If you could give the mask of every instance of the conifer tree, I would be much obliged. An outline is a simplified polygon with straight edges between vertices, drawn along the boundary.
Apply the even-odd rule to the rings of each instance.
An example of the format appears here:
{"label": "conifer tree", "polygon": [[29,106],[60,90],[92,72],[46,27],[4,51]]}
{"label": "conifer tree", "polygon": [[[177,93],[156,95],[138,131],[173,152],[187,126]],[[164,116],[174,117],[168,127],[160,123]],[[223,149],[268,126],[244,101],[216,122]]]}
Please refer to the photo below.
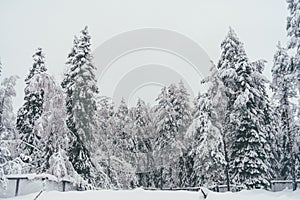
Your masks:
{"label": "conifer tree", "polygon": [[298,91],[298,95],[300,95],[300,1],[298,0],[286,0],[288,4],[289,15],[287,18],[287,34],[289,39],[288,44],[288,49],[292,49],[294,50],[293,63],[291,63],[293,68],[293,73],[294,79],[297,83]]}
{"label": "conifer tree", "polygon": [[17,116],[17,122],[16,127],[20,136],[21,141],[20,149],[23,154],[31,157],[33,163],[31,163],[34,167],[30,170],[35,170],[36,168],[41,166],[40,154],[41,138],[40,132],[35,129],[35,122],[39,119],[42,114],[43,110],[44,96],[44,89],[39,87],[38,87],[42,80],[41,77],[47,70],[45,64],[45,58],[42,49],[38,48],[33,56],[33,65],[30,70],[29,74],[25,80],[26,85],[25,90],[24,104],[19,110]]}
{"label": "conifer tree", "polygon": [[172,104],[174,104],[174,110],[177,114],[177,119],[176,119],[178,126],[179,136],[183,142],[185,133],[191,122],[191,109],[190,105],[189,96],[190,96],[187,90],[184,85],[183,81],[181,80],[178,85],[178,88],[176,94],[176,101]]}
{"label": "conifer tree", "polygon": [[221,124],[222,129],[224,151],[225,165],[225,171],[227,190],[230,191],[230,176],[229,171],[230,165],[229,167],[230,161],[230,147],[233,140],[232,138],[232,134],[234,127],[232,127],[230,122],[231,118],[230,116],[233,109],[233,105],[236,97],[235,92],[237,90],[235,82],[237,77],[236,70],[236,64],[239,58],[244,54],[242,46],[242,43],[241,43],[233,29],[230,27],[227,35],[221,44],[221,55],[217,67],[218,71],[214,73],[216,74],[216,80],[221,79],[221,82],[219,81],[220,84],[216,84],[223,88],[222,89],[220,94],[225,94],[222,102],[225,103],[219,108],[224,108],[222,111],[223,113],[219,115],[223,117]]}
{"label": "conifer tree", "polygon": [[265,80],[262,76],[263,65],[259,62],[251,63],[248,59],[242,44],[232,29],[230,28],[229,32],[221,46],[222,51],[220,60],[218,64],[218,73],[224,85],[224,90],[227,100],[227,107],[224,111],[224,117],[223,136],[224,153],[226,166],[225,171],[227,186],[229,191],[229,176],[228,169],[231,168],[231,175],[234,182],[245,185],[247,188],[268,187],[268,181],[270,177],[269,166],[270,168],[270,147],[266,140],[271,131],[264,129],[264,126],[270,126],[265,114],[269,111],[267,98],[262,95],[266,95],[264,86]]}
{"label": "conifer tree", "polygon": [[146,187],[152,185],[152,181],[149,172],[153,170],[153,166],[154,164],[152,154],[153,148],[151,139],[153,135],[152,129],[153,129],[151,120],[148,108],[145,103],[142,99],[138,99],[137,104],[132,110],[133,124],[133,134],[135,146],[136,167],[139,184],[139,186],[144,186]]}
{"label": "conifer tree", "polygon": [[74,137],[74,139],[69,152],[70,159],[77,173],[84,177],[86,179],[92,184],[94,184],[95,167],[91,160],[91,152],[95,144],[95,136],[97,129],[96,118],[95,120],[96,112],[96,103],[95,96],[98,92],[98,89],[96,85],[96,78],[95,76],[96,68],[92,63],[90,36],[86,26],[80,33],[79,38],[75,37],[72,50],[67,59],[68,70],[62,83],[62,87],[66,93],[67,121],[67,125]]}
{"label": "conifer tree", "polygon": [[297,134],[297,127],[295,121],[295,105],[290,100],[296,96],[296,92],[295,90],[296,86],[291,75],[293,72],[293,67],[290,63],[289,57],[285,48],[281,47],[280,42],[277,47],[278,49],[274,56],[274,62],[272,70],[272,88],[274,93],[273,97],[278,115],[279,119],[279,129],[281,137],[281,141],[282,155],[280,160],[281,166],[281,177],[285,179],[290,178],[294,179],[294,190],[296,186],[296,173],[297,169],[296,162],[299,158],[297,152],[296,141],[295,141]]}
{"label": "conifer tree", "polygon": [[268,159],[268,155],[266,151],[266,136],[264,130],[262,130],[263,124],[261,117],[264,115],[262,108],[261,110],[259,99],[261,94],[258,86],[255,81],[258,75],[253,67],[249,62],[245,54],[237,60],[236,69],[237,78],[236,83],[237,88],[236,93],[236,97],[231,115],[231,124],[233,128],[233,134],[234,140],[232,146],[232,152],[231,156],[232,162],[232,168],[233,180],[238,183],[241,183],[249,189],[254,188],[266,188],[269,186],[268,177],[269,164],[267,163]]}
{"label": "conifer tree", "polygon": [[158,156],[160,160],[158,161],[160,168],[160,188],[165,184],[170,187],[175,187],[179,170],[170,166],[178,162],[178,156],[182,155],[183,151],[185,147],[183,142],[179,134],[180,120],[178,110],[179,104],[177,96],[178,94],[178,90],[175,84],[172,84],[167,87],[162,88],[161,92],[157,100],[158,104],[155,110],[157,114],[156,119],[156,135],[154,143],[156,153],[160,153]]}
{"label": "conifer tree", "polygon": [[222,136],[220,130],[215,125],[214,126],[217,114],[216,111],[208,94],[206,93],[197,97],[196,108],[198,109],[195,113],[195,118],[191,126],[188,131],[189,137],[192,137],[192,149],[190,154],[194,154],[194,162],[193,171],[194,181],[195,181],[194,185],[205,185],[207,186],[220,183],[222,179],[222,164],[221,160],[224,161],[222,150],[223,150],[222,143]]}
{"label": "conifer tree", "polygon": [[[225,87],[220,74],[221,70],[217,69],[215,65],[212,63],[211,75],[202,80],[202,84],[208,83],[210,86],[208,90],[206,95],[199,95],[195,101],[194,112],[193,110],[194,121],[198,119],[199,120],[200,115],[207,115],[206,120],[207,118],[208,122],[204,122],[210,124],[208,131],[201,135],[211,135],[212,131],[216,132],[216,136],[219,135],[219,140],[212,142],[216,145],[213,151],[217,156],[216,159],[212,159],[210,163],[211,164],[219,167],[217,171],[212,174],[218,174],[219,178],[216,182],[216,176],[214,176],[210,179],[206,180],[212,183],[217,184],[225,182],[227,186],[227,190],[230,190],[229,163],[229,150],[228,145],[231,138],[231,134],[228,134],[224,131],[226,126],[226,115],[229,113],[228,108],[228,98],[226,95],[227,88]],[[194,122],[188,131],[198,132],[195,130],[200,130],[198,126],[192,126],[196,124]],[[195,147],[202,145],[202,146],[206,146],[202,144],[207,140],[198,141],[200,140],[194,140],[195,144],[199,144]],[[201,159],[211,156],[203,153]],[[206,107],[201,103],[205,102]],[[205,118],[202,117],[202,122]],[[214,138],[215,136],[210,137]],[[215,178],[215,180],[211,179]]]}

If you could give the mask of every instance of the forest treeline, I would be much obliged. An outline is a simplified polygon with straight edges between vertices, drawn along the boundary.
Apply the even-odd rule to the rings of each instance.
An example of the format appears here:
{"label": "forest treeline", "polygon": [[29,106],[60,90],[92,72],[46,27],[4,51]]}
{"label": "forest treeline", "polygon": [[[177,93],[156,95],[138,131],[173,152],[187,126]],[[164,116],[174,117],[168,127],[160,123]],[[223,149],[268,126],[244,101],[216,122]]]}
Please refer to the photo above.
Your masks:
{"label": "forest treeline", "polygon": [[[25,80],[26,85],[23,105],[14,113],[12,101],[16,94],[15,87],[18,77],[1,78],[2,82],[0,89],[0,184],[5,188],[7,181],[4,175],[23,173],[46,173],[54,175],[60,180],[67,179],[77,183],[83,189],[95,188],[116,189],[126,189],[138,187],[171,188],[178,188],[198,186],[227,185],[229,191],[231,184],[240,185],[248,189],[270,187],[270,180],[278,179],[293,180],[295,190],[297,180],[300,176],[300,49],[300,4],[298,0],[287,0],[289,12],[287,23],[288,44],[283,46],[278,42],[272,65],[272,80],[268,80],[263,74],[266,61],[262,60],[253,61],[249,60],[243,44],[231,27],[221,44],[221,54],[217,63],[211,65],[211,75],[201,81],[209,86],[207,91],[200,91],[199,95],[191,103],[189,95],[182,81],[163,87],[153,107],[149,105],[140,98],[135,105],[129,109],[124,98],[116,108],[112,99],[101,95],[101,87],[97,87],[96,70],[91,53],[91,37],[86,26],[74,39],[72,48],[66,59],[66,71],[62,82],[58,82],[48,73],[43,50],[39,47],[34,53],[32,66]],[[267,93],[268,86],[271,90],[271,96]]]}

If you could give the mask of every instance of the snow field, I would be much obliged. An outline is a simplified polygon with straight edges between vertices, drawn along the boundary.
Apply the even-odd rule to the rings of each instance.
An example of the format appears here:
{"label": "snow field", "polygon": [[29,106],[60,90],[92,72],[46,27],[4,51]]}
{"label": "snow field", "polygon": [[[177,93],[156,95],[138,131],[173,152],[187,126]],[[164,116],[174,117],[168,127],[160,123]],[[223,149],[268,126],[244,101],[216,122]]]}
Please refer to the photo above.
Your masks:
{"label": "snow field", "polygon": [[[204,200],[203,196],[201,192],[177,191],[146,191],[142,189],[126,190],[115,191],[111,190],[89,191],[80,191],[65,192],[51,191],[42,193],[37,200],[100,200],[98,199],[105,200]],[[294,191],[289,190],[285,190],[280,192],[271,192],[263,190],[245,190],[240,192],[232,193],[233,192],[219,193],[214,192],[204,189],[208,195],[207,200],[300,200],[300,190]],[[6,199],[4,200],[32,200],[36,197],[38,193],[34,193],[29,195]]]}

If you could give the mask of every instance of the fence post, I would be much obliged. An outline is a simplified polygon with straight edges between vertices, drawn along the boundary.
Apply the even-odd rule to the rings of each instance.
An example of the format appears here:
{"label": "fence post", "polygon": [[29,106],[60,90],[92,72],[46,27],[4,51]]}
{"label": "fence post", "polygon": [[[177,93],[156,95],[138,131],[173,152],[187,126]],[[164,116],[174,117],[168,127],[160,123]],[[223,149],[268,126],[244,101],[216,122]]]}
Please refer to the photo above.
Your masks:
{"label": "fence post", "polygon": [[16,185],[15,196],[18,196],[19,187],[19,183],[20,179],[18,177],[16,180]]}
{"label": "fence post", "polygon": [[65,192],[65,187],[66,181],[62,180],[63,188],[63,192]]}

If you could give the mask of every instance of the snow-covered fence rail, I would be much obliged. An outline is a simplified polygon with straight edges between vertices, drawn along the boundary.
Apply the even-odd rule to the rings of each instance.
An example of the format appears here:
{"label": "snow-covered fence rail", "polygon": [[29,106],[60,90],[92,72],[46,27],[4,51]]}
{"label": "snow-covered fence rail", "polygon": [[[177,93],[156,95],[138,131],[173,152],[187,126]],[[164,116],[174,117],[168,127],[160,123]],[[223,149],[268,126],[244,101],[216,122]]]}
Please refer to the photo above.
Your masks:
{"label": "snow-covered fence rail", "polygon": [[76,186],[73,185],[73,183],[67,180],[57,181],[56,177],[46,174],[37,175],[35,174],[20,174],[16,175],[10,175],[6,176],[7,182],[7,187],[5,188],[0,187],[0,198],[6,198],[15,196],[24,195],[44,190],[47,191],[55,190],[60,191],[66,191],[77,190]]}
{"label": "snow-covered fence rail", "polygon": [[156,190],[171,191],[177,191],[181,190],[188,191],[199,191],[201,187],[193,187],[177,188],[164,188],[160,189],[160,188],[145,187],[142,189],[147,190]]}
{"label": "snow-covered fence rail", "polygon": [[[144,188],[142,189],[149,190],[157,190],[174,191],[180,191],[178,190],[187,191],[195,191],[195,192],[200,190],[202,188],[200,187],[185,187],[183,188],[161,188],[163,189],[155,188]],[[216,192],[227,192],[227,185],[215,185],[207,188],[209,189]],[[241,191],[244,188],[241,186],[235,185],[231,185],[230,187],[233,192]]]}
{"label": "snow-covered fence rail", "polygon": [[[287,188],[291,190],[293,189],[293,181],[291,180],[272,180],[271,183],[271,191],[272,191],[276,192],[281,191]],[[142,189],[149,190],[157,190],[176,191],[180,190],[187,191],[199,191],[201,187],[185,187],[183,188],[164,188],[160,189],[156,188],[144,188]],[[227,192],[227,185],[212,185],[214,186],[210,186],[207,188],[215,192]],[[232,192],[237,192],[242,190],[245,189],[243,186],[237,185],[230,185],[230,188]],[[297,180],[297,189],[300,189],[300,180]]]}

